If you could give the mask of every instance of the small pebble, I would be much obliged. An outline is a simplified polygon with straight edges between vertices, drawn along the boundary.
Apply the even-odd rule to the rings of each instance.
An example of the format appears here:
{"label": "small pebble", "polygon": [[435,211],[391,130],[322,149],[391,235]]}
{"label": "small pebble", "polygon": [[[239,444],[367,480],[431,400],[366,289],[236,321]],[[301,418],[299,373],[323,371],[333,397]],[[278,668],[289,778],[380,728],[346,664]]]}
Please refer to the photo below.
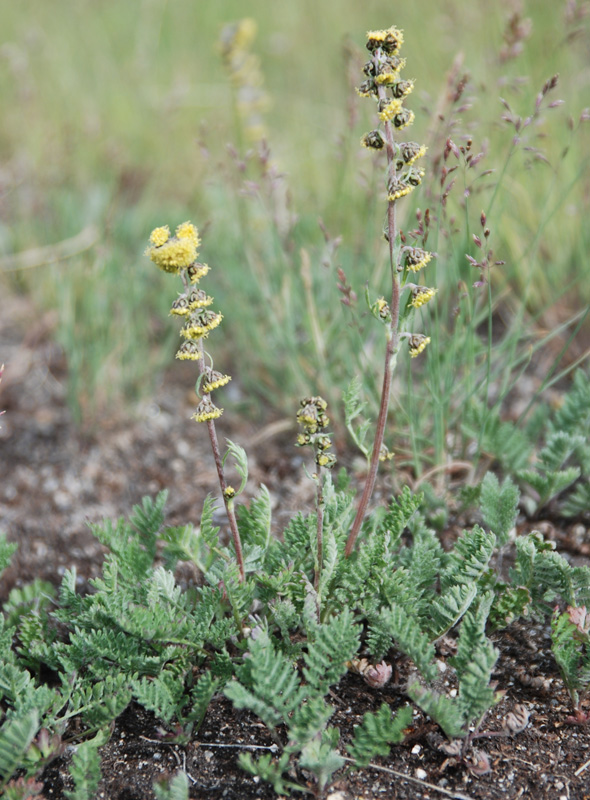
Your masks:
{"label": "small pebble", "polygon": [[415,771],[415,775],[418,779],[423,780],[425,780],[428,776],[426,771],[421,768],[417,768]]}
{"label": "small pebble", "polygon": [[411,753],[414,755],[419,755],[421,751],[421,746],[418,744],[417,744],[412,748]]}

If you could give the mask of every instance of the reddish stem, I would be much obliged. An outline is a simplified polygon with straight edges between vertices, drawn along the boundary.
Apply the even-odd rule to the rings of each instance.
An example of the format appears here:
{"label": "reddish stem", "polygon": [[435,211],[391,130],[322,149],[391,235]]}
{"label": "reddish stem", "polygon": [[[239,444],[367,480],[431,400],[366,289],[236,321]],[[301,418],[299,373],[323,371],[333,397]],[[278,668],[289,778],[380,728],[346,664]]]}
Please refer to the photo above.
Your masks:
{"label": "reddish stem", "polygon": [[[396,201],[388,201],[388,235],[392,284],[392,294],[390,306],[391,320],[388,328],[383,381],[380,405],[370,466],[357,512],[349,535],[344,553],[346,558],[352,553],[374,489],[379,462],[379,457],[383,441],[389,406],[394,357],[399,347],[400,281],[394,257],[395,240],[397,236]],[[395,149],[391,122],[386,121],[384,125],[388,166],[388,185],[396,177]],[[385,99],[385,90],[381,85],[378,89],[380,100]]]}
{"label": "reddish stem", "polygon": [[323,527],[324,511],[323,488],[323,482],[322,469],[320,466],[318,470],[317,481],[316,510],[317,514],[317,567],[314,578],[314,587],[317,593],[319,587],[323,558]]}
{"label": "reddish stem", "polygon": [[[207,422],[208,431],[218,476],[219,482],[233,540],[240,577],[240,582],[245,581],[245,571],[241,541],[233,504],[228,499],[225,493],[228,485],[225,477],[223,463],[220,451],[214,420],[209,419]],[[205,369],[204,348],[200,340],[200,351],[199,368],[202,375]]]}

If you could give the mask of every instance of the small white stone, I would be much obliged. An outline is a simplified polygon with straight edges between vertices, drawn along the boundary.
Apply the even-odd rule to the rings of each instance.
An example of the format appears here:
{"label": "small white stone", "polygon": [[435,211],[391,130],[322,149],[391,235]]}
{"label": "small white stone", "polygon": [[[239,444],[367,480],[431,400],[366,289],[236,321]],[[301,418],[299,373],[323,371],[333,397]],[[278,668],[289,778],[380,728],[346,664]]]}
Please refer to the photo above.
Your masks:
{"label": "small white stone", "polygon": [[443,673],[446,672],[447,668],[447,664],[441,660],[437,660],[436,664],[439,671],[439,672]]}
{"label": "small white stone", "polygon": [[422,747],[418,744],[417,744],[412,748],[411,753],[414,755],[419,755],[421,751]]}
{"label": "small white stone", "polygon": [[427,772],[423,769],[418,767],[415,771],[415,776],[420,780],[426,780],[428,776]]}
{"label": "small white stone", "polygon": [[454,698],[455,697],[456,697],[458,693],[456,688],[454,688],[450,690],[449,695]]}
{"label": "small white stone", "polygon": [[176,451],[179,456],[183,458],[187,458],[191,452],[191,448],[190,443],[182,439],[177,441],[175,445]]}

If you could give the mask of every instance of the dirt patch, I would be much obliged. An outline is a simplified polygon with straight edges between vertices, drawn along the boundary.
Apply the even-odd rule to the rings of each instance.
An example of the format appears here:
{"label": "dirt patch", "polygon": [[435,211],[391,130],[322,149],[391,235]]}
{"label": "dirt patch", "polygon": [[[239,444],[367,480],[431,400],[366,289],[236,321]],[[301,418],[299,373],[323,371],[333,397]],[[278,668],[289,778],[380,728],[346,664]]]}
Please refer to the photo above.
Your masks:
{"label": "dirt patch", "polygon": [[[473,744],[489,757],[491,772],[475,776],[467,767],[438,748],[444,740],[437,727],[417,711],[404,743],[393,747],[390,757],[375,759],[376,768],[338,773],[326,795],[334,800],[392,798],[403,800],[445,797],[492,799],[530,797],[542,800],[590,798],[590,731],[586,728],[566,724],[569,711],[568,699],[551,658],[549,632],[541,628],[516,624],[494,638],[501,653],[494,676],[505,696],[486,718],[481,732],[501,731],[504,717],[522,703],[530,714],[528,728],[513,737],[479,738]],[[236,798],[264,800],[277,797],[271,788],[242,771],[237,762],[239,752],[247,750],[257,757],[274,746],[266,728],[250,712],[236,711],[224,697],[215,697],[198,734],[186,747],[165,743],[157,719],[133,703],[116,722],[111,739],[102,750],[102,779],[97,797],[115,800],[143,800],[152,796],[152,783],[184,768],[190,778],[190,798]],[[401,687],[408,665],[402,661],[394,662],[396,679],[382,690],[370,689],[358,675],[348,674],[333,692],[334,715],[331,722],[339,727],[343,743],[349,742],[364,713],[377,710],[384,700],[395,710],[406,702]],[[61,800],[72,783],[67,770],[70,754],[53,762],[43,776],[46,796]],[[295,772],[291,779],[306,785],[306,775]]]}

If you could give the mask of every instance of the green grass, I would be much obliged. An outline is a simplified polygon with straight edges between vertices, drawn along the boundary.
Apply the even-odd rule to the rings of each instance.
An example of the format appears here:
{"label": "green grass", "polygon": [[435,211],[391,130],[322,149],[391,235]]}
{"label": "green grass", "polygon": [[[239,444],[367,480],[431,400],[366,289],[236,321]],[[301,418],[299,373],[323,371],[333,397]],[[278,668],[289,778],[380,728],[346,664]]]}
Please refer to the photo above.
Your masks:
{"label": "green grass", "polygon": [[[159,370],[173,358],[177,326],[166,317],[174,288],[142,257],[147,237],[154,226],[191,219],[205,230],[202,256],[213,268],[207,286],[225,316],[225,346],[216,343],[217,363],[232,356],[243,385],[290,414],[301,394],[321,392],[334,404],[354,374],[361,373],[374,408],[380,380],[382,345],[362,302],[367,279],[372,297],[387,292],[381,171],[358,145],[360,135],[374,125],[373,105],[355,96],[365,30],[395,24],[405,30],[406,74],[417,80],[410,104],[417,116],[409,137],[430,144],[428,171],[450,135],[458,144],[471,135],[474,151],[487,150],[478,170],[495,170],[476,181],[466,203],[461,169],[443,218],[436,198],[440,190],[431,176],[401,209],[403,229],[412,228],[414,208],[430,206],[436,220],[427,246],[439,252],[438,264],[423,276],[430,286],[436,269],[437,300],[424,315],[424,330],[434,339],[422,377],[413,384],[404,361],[398,373],[393,412],[398,445],[418,469],[446,458],[448,433],[456,430],[463,404],[473,398],[493,407],[490,385],[500,385],[500,402],[522,370],[549,319],[572,320],[590,302],[587,225],[589,172],[583,131],[570,132],[566,121],[590,104],[585,48],[588,42],[588,21],[565,21],[563,7],[547,2],[531,3],[532,33],[518,58],[502,62],[499,57],[508,16],[503,7],[474,2],[405,4],[393,19],[391,3],[340,1],[337,14],[331,5],[248,3],[247,13],[258,23],[257,52],[271,105],[265,116],[274,164],[283,172],[297,220],[285,239],[271,221],[276,204],[252,157],[244,174],[238,173],[224,146],[238,140],[230,86],[215,45],[222,25],[245,16],[244,4],[106,0],[102,3],[26,0],[3,8],[0,84],[3,114],[0,149],[4,189],[0,209],[0,254],[4,286],[32,294],[39,306],[58,309],[57,336],[69,358],[71,407],[85,417],[151,390]],[[513,145],[514,128],[502,121],[501,95],[523,119],[533,111],[536,95],[547,78],[559,71],[560,84],[547,100],[565,100],[526,131],[526,146],[542,148],[548,161],[529,164],[532,152]],[[464,253],[477,254],[470,235],[481,232],[478,215],[486,208],[495,256],[507,265],[495,268],[489,298],[469,288],[477,274],[467,263]],[[99,241],[70,259],[22,270],[10,255],[64,241],[94,224]],[[472,76],[457,111],[446,104],[448,74],[458,62]],[[356,316],[339,303],[336,270],[340,264],[360,299]],[[508,321],[503,338],[488,342],[489,310]],[[343,237],[332,260],[317,222],[320,216],[332,237]],[[259,184],[252,197],[239,192],[244,177]]]}

